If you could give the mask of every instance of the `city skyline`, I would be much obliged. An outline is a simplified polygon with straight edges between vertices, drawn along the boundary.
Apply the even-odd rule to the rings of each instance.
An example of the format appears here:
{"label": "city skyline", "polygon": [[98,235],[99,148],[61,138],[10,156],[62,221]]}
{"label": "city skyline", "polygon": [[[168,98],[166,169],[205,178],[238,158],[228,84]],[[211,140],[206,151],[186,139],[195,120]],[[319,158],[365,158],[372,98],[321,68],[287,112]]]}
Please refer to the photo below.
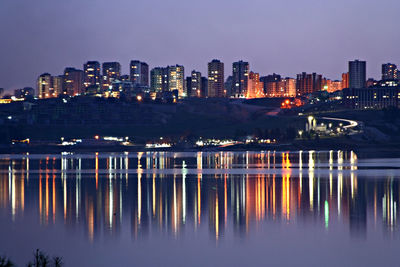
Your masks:
{"label": "city skyline", "polygon": [[[225,73],[231,73],[231,63],[242,59],[251,63],[253,71],[262,74],[279,73],[290,78],[303,71],[321,73],[333,80],[339,79],[346,68],[346,62],[357,58],[368,62],[367,77],[380,78],[380,65],[386,62],[398,63],[400,59],[396,56],[400,37],[392,33],[398,28],[395,16],[400,4],[396,1],[338,1],[324,4],[309,0],[304,3],[289,1],[281,3],[254,1],[243,6],[239,1],[229,2],[234,8],[227,8],[227,1],[219,1],[211,12],[207,8],[207,1],[200,3],[188,2],[178,6],[176,0],[169,3],[157,3],[150,1],[135,3],[120,1],[111,5],[99,0],[96,6],[71,0],[67,3],[53,3],[47,0],[42,1],[42,6],[25,0],[23,5],[6,0],[0,4],[0,21],[4,26],[0,32],[5,38],[0,46],[4,52],[11,50],[15,53],[4,53],[0,66],[0,87],[11,90],[34,85],[37,77],[44,72],[61,74],[66,66],[82,69],[82,62],[93,60],[101,62],[121,62],[122,73],[129,73],[129,60],[136,59],[146,61],[151,67],[179,64],[189,71],[194,69],[206,74],[208,61],[216,57],[230,66],[225,66]],[[99,14],[106,14],[110,12],[120,14],[109,27],[107,20],[89,20]],[[238,21],[231,11],[240,9],[245,19]],[[374,10],[375,20],[370,20],[367,10]],[[133,15],[139,27],[132,27],[130,23]],[[265,13],[267,7],[278,11]],[[225,27],[218,23],[223,20],[227,22]],[[274,36],[274,42],[270,42],[269,34]],[[175,20],[179,22],[179,26],[173,27]],[[193,34],[193,29],[197,30],[199,34]],[[19,69],[21,65],[25,66],[24,70]],[[26,19],[18,21],[19,16]]]}

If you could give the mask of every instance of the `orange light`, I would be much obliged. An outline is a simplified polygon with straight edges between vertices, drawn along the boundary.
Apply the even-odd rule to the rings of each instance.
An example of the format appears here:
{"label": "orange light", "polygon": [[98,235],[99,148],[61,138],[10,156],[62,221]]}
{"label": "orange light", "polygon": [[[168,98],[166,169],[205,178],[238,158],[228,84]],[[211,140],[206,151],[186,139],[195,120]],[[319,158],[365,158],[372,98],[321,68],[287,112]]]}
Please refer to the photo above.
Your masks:
{"label": "orange light", "polygon": [[288,105],[290,102],[291,101],[287,100],[284,102]]}
{"label": "orange light", "polygon": [[94,137],[97,141],[99,138],[99,136],[97,135]]}
{"label": "orange light", "polygon": [[142,96],[138,95],[137,98],[138,101],[141,101],[142,100]]}

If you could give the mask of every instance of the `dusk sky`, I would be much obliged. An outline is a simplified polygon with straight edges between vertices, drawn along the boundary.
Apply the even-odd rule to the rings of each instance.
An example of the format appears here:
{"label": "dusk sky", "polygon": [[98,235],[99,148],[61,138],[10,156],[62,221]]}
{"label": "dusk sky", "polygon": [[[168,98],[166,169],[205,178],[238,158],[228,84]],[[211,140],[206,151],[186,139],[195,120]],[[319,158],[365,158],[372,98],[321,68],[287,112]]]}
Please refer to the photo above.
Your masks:
{"label": "dusk sky", "polygon": [[208,62],[216,57],[225,63],[225,76],[230,75],[233,61],[242,59],[250,62],[250,69],[263,75],[273,72],[292,77],[303,71],[321,73],[330,79],[339,79],[342,72],[347,71],[347,60],[360,59],[367,61],[367,76],[379,79],[381,63],[391,62],[400,65],[400,23],[398,19],[400,0],[281,0],[277,1],[261,0],[204,0],[200,1],[186,0],[69,0],[65,1],[47,0],[0,0],[0,52],[0,88],[13,89],[29,86],[36,88],[37,76],[47,71],[53,75],[61,74],[66,66],[83,69],[83,63],[89,60],[106,61],[117,61],[121,63],[124,75],[128,73],[129,61],[135,59],[147,62],[150,67],[180,64],[185,66],[185,76],[193,69],[199,70],[205,75]]}

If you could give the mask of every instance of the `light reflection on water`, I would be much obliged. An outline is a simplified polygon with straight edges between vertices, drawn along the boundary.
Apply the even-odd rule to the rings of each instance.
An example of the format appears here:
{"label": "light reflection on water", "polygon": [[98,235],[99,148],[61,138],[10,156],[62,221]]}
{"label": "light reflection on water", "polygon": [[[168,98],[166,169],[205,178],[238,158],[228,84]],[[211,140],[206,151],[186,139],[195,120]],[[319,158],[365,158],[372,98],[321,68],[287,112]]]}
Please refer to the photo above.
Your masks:
{"label": "light reflection on water", "polygon": [[149,240],[166,236],[177,239],[195,236],[200,233],[216,243],[234,237],[245,239],[252,233],[259,233],[265,223],[285,226],[294,225],[300,230],[304,225],[333,232],[345,230],[352,237],[367,239],[369,233],[396,240],[399,196],[399,159],[381,160],[359,160],[354,152],[332,151],[319,152],[311,151],[288,153],[267,151],[258,153],[251,152],[179,153],[155,152],[127,154],[49,155],[11,155],[0,158],[0,222],[8,220],[33,224],[38,223],[43,227],[59,226],[83,233],[81,237],[90,243],[95,243],[108,238],[125,238],[127,234],[131,240]]}

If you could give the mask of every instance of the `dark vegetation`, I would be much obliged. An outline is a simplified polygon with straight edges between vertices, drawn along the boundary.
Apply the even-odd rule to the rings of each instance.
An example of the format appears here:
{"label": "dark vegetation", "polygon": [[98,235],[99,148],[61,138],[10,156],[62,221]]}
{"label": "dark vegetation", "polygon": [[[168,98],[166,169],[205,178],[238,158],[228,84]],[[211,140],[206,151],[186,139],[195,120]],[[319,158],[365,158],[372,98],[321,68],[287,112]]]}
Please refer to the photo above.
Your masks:
{"label": "dark vegetation", "polygon": [[[60,267],[64,266],[62,258],[57,256],[51,258],[51,257],[44,252],[37,249],[33,254],[33,259],[29,262],[28,262],[26,266],[31,267]],[[5,257],[0,257],[0,267],[15,267],[16,265],[9,259]]]}
{"label": "dark vegetation", "polygon": [[82,97],[70,99],[65,104],[62,99],[41,100],[36,102],[14,103],[0,106],[0,143],[8,143],[13,139],[20,139],[29,138],[33,140],[57,140],[61,137],[70,138],[90,138],[95,135],[128,136],[132,138],[137,142],[142,142],[163,136],[178,140],[186,137],[195,138],[199,137],[208,138],[233,138],[244,135],[250,135],[262,128],[263,133],[259,136],[266,136],[266,130],[277,136],[276,128],[286,134],[288,128],[292,129],[304,126],[303,118],[290,117],[266,116],[270,108],[249,105],[227,99],[189,99],[177,104],[167,104],[127,102],[116,99],[106,99]]}

